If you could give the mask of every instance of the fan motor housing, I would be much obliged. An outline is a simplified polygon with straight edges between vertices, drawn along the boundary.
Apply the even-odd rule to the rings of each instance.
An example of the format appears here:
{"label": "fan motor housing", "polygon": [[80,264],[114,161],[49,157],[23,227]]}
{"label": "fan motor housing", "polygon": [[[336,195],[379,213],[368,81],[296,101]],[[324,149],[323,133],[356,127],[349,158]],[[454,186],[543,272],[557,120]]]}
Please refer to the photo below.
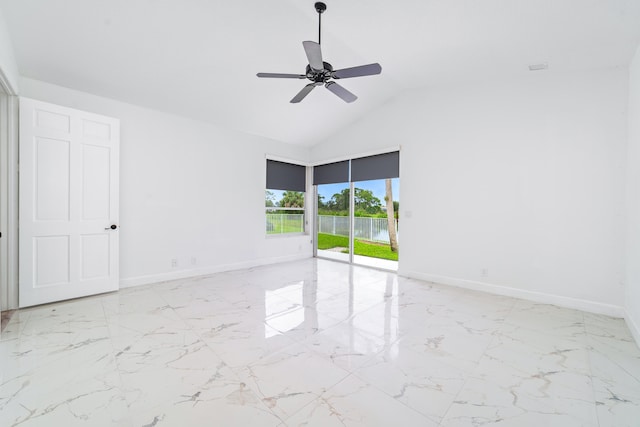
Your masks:
{"label": "fan motor housing", "polygon": [[332,65],[328,63],[323,61],[323,70],[319,71],[312,69],[310,65],[307,65],[306,70],[306,77],[311,81],[317,83],[323,83],[332,78],[333,69]]}

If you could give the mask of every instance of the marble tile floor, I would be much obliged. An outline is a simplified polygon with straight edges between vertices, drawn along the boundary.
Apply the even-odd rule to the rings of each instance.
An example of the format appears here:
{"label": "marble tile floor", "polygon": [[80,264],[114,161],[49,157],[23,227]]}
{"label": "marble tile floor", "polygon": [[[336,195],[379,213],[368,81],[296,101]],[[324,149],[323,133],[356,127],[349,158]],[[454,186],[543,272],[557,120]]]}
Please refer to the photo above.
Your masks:
{"label": "marble tile floor", "polygon": [[[398,262],[379,258],[359,255],[354,255],[354,264],[361,266],[369,267],[391,271],[398,271]],[[349,262],[349,254],[342,253],[341,251],[327,250],[323,250],[317,249],[317,256],[324,259],[333,260],[344,262]]]}
{"label": "marble tile floor", "polygon": [[403,278],[392,273],[323,260],[313,259],[127,289],[114,293],[16,311],[0,336],[0,426],[9,426],[453,426],[640,426],[640,353],[623,320]]}

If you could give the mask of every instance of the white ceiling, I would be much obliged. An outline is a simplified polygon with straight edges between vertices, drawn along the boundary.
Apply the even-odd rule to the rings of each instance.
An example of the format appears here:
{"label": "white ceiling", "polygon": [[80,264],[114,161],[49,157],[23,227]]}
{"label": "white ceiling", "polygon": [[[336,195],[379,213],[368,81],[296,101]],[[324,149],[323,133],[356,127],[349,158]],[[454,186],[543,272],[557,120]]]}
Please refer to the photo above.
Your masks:
{"label": "white ceiling", "polygon": [[304,80],[258,79],[255,72],[303,73],[307,62],[301,41],[317,39],[317,17],[312,0],[244,1],[199,0],[0,0],[13,42],[21,75],[87,92],[214,123],[289,143],[309,145],[322,141],[399,94],[412,89],[462,81],[502,78],[527,73],[528,64],[548,61],[550,73],[628,64],[640,39],[640,0],[372,0],[326,1],[328,8],[323,17],[323,55],[337,69],[374,62],[382,64],[382,75],[345,80],[340,83],[360,97],[354,104],[347,104],[321,87],[312,92],[300,105],[288,102],[302,88]]}

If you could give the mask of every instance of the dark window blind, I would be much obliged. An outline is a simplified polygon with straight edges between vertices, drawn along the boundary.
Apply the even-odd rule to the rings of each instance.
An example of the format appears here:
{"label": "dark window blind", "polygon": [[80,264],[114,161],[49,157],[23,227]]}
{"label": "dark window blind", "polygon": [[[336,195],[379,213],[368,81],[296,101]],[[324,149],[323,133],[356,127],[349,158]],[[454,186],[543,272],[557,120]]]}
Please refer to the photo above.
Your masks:
{"label": "dark window blind", "polygon": [[331,163],[318,166],[315,166],[313,171],[314,179],[314,185],[330,184],[334,183],[349,182],[349,161],[340,161],[342,162]]}
{"label": "dark window blind", "polygon": [[267,160],[266,177],[266,188],[269,189],[291,191],[306,192],[306,169],[304,166],[271,160]]}
{"label": "dark window blind", "polygon": [[399,177],[399,152],[394,152],[360,158],[352,159],[351,164],[351,181],[355,182],[362,181],[380,179],[395,178]]}

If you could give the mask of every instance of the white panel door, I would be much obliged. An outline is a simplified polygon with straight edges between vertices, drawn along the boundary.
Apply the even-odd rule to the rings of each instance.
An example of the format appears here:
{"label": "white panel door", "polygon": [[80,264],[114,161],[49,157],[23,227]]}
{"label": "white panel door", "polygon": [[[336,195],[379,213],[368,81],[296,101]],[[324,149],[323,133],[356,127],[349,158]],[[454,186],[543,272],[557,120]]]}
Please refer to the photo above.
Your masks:
{"label": "white panel door", "polygon": [[20,154],[19,273],[19,306],[24,307],[117,290],[119,286],[118,216],[119,162],[119,120],[21,97],[20,102]]}

